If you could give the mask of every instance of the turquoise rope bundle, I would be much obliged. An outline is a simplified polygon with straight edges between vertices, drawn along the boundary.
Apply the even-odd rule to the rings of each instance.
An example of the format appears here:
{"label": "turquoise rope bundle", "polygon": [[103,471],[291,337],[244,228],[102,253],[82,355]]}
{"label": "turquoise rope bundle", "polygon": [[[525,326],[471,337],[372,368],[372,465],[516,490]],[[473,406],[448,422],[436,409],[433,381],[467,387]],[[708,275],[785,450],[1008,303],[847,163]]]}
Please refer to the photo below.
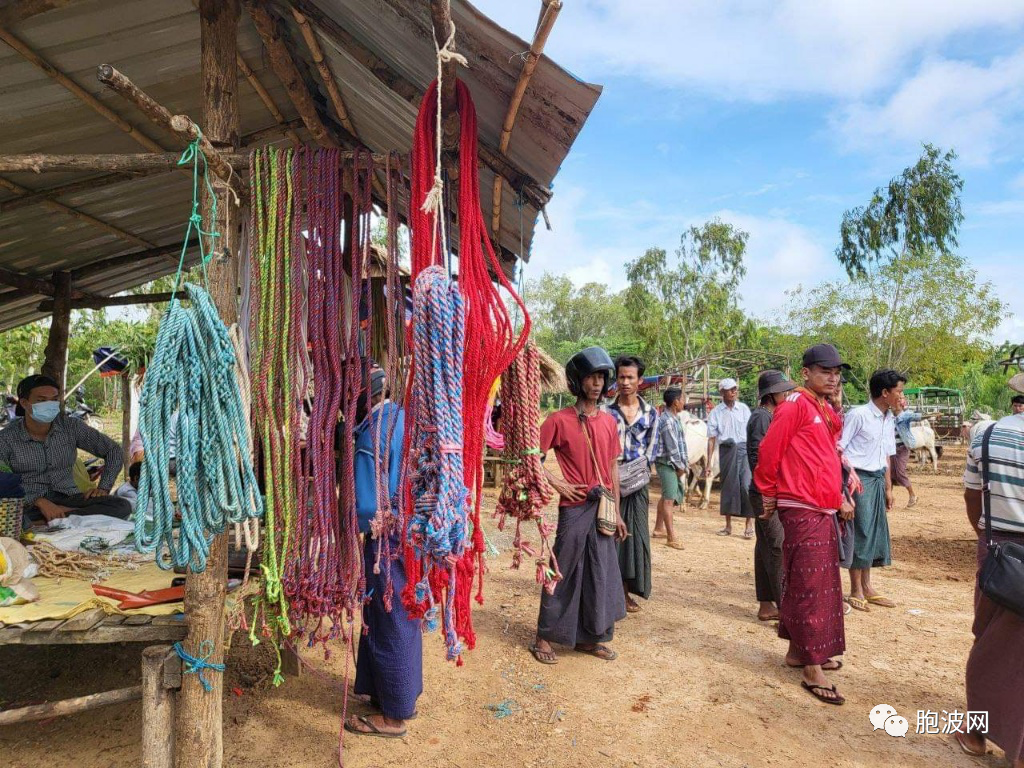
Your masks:
{"label": "turquoise rope bundle", "polygon": [[[191,307],[185,308],[177,296],[190,237],[197,232],[204,279],[212,253],[203,239],[219,237],[215,230],[205,231],[199,203],[202,188],[211,196],[213,217],[216,221],[217,200],[208,178],[207,163],[196,138],[183,153],[178,165],[192,165],[193,187],[192,204],[169,309],[160,322],[154,356],[147,369],[140,400],[140,429],[146,453],[141,475],[135,519],[135,543],[140,552],[154,552],[159,567],[190,566],[193,572],[204,571],[212,537],[223,532],[226,526],[263,515],[263,505],[248,449],[248,418],[236,377],[235,348],[207,291],[193,283],[183,286]],[[181,514],[180,536],[175,540],[173,528],[176,510],[170,495],[169,446],[173,414],[177,413],[176,483]],[[164,548],[171,555],[169,564],[162,557]]]}

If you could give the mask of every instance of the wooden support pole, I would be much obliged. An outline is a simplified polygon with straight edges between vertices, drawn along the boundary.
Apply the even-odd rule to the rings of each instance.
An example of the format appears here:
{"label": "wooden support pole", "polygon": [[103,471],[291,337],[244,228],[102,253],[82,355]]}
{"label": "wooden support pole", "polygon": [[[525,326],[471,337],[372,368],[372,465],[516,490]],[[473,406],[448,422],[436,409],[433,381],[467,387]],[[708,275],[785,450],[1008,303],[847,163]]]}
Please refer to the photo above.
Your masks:
{"label": "wooden support pole", "polygon": [[[143,247],[152,247],[152,243],[131,233],[87,214],[73,207],[51,200],[45,200],[41,203],[49,209],[72,217],[86,224],[103,230],[121,239]],[[27,195],[33,191],[6,179],[0,177],[0,186],[19,195]]]}
{"label": "wooden support pole", "polygon": [[47,719],[59,716],[74,714],[106,706],[137,700],[142,697],[142,686],[140,685],[58,701],[44,703],[0,712],[0,726],[5,726]]}
{"label": "wooden support pole", "polygon": [[54,308],[51,320],[41,373],[51,377],[59,384],[59,395],[63,398],[66,382],[66,374],[71,308],[71,274],[67,272],[55,272],[53,276],[54,298]]}
{"label": "wooden support pole", "polygon": [[[445,152],[457,153],[459,141],[460,127],[457,104],[456,82],[457,78],[456,62],[452,59],[442,62],[441,93],[442,127],[442,145]],[[450,0],[430,0],[431,18],[434,38],[437,46],[443,48],[453,33]],[[453,53],[458,50],[453,40],[448,47]]]}
{"label": "wooden support pole", "polygon": [[180,659],[169,645],[147,647],[142,655],[142,768],[174,768],[175,742],[174,723],[177,691],[165,685],[165,669],[170,666],[180,666]]}
{"label": "wooden support pole", "polygon": [[[28,172],[111,171],[120,172],[161,170],[168,171],[177,169],[181,153],[149,153],[145,154],[42,154],[0,155],[0,172]],[[232,167],[248,168],[248,153],[218,153],[220,157]]]}
{"label": "wooden support pole", "polygon": [[[519,109],[556,19],[562,7],[562,0],[544,1],[533,42],[525,57],[521,71],[509,103],[503,125],[497,152],[506,155]],[[496,239],[500,233],[503,185],[504,179],[496,173],[493,188],[492,211],[492,234]]]}
{"label": "wooden support pole", "polygon": [[78,99],[126,133],[140,145],[153,152],[162,152],[163,148],[158,143],[141,133],[130,123],[118,115],[66,75],[33,51],[20,40],[8,31],[0,26],[0,38],[27,60],[72,93]]}
{"label": "wooden support pole", "polygon": [[[202,116],[207,138],[221,148],[231,149],[237,144],[239,119],[238,97],[237,38],[240,12],[238,0],[200,0]],[[196,675],[185,675],[182,682],[176,725],[177,739],[175,761],[178,768],[221,768],[223,761],[223,674],[213,673],[208,676],[212,686],[212,691],[206,692]],[[224,662],[225,602],[227,575],[227,534],[221,534],[213,539],[205,570],[201,573],[189,571],[186,577],[184,608],[189,620],[189,630],[185,645],[187,651],[197,655],[203,642],[212,645],[211,662]],[[229,326],[238,320],[238,215],[231,217],[234,227],[226,227],[228,207],[233,204],[229,195],[218,209],[219,221],[210,221],[213,201],[203,194],[203,213],[212,229],[221,232],[220,249],[208,266],[212,298],[225,325]]]}
{"label": "wooden support pole", "polygon": [[[173,294],[169,291],[160,293],[138,294],[131,294],[120,296],[93,296],[71,299],[71,309],[98,309],[116,306],[129,306],[145,304],[152,304],[169,302]],[[55,300],[43,300],[38,307],[39,312],[53,312]]]}
{"label": "wooden support pole", "polygon": [[119,377],[122,389],[121,393],[122,423],[122,448],[124,459],[124,472],[127,479],[131,458],[130,447],[132,439],[131,422],[132,394],[132,374],[130,370],[125,370]]}
{"label": "wooden support pole", "polygon": [[319,115],[315,103],[297,66],[278,28],[277,20],[270,12],[264,3],[253,0],[244,0],[246,9],[267,50],[272,68],[281,82],[308,130],[318,145],[326,147],[340,147],[339,142],[331,133]]}
{"label": "wooden support pole", "polygon": [[[175,135],[184,145],[197,138],[198,130],[193,120],[183,116],[176,116],[139,88],[128,78],[112,66],[106,64],[98,66],[97,75],[99,81],[136,106],[151,122]],[[210,169],[226,183],[232,176],[232,167],[212,145],[207,135],[200,139],[200,147],[206,155]],[[236,147],[239,141],[237,124],[228,144]]]}

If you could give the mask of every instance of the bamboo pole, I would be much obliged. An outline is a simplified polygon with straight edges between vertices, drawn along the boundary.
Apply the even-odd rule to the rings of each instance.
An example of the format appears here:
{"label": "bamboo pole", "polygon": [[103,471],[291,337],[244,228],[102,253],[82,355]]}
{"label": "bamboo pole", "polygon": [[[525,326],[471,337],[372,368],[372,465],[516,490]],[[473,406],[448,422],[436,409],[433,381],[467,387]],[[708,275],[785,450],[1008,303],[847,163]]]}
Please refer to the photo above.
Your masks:
{"label": "bamboo pole", "polygon": [[[223,182],[229,183],[234,174],[232,166],[199,130],[194,121],[185,116],[173,114],[137,86],[128,78],[112,66],[105,64],[98,67],[97,74],[99,81],[136,106],[151,122],[173,134],[185,144],[196,138],[200,139],[199,145],[205,155],[210,168]],[[233,146],[238,144],[237,126],[229,144]]]}
{"label": "bamboo pole", "polygon": [[[509,102],[499,141],[498,152],[506,155],[518,113],[527,89],[558,15],[562,7],[562,0],[552,0],[543,4],[534,39],[523,61],[523,66]],[[503,178],[496,173],[493,188],[492,215],[492,232],[495,238],[500,234],[503,186]]]}
{"label": "bamboo pole", "polygon": [[[125,230],[103,221],[72,207],[53,200],[44,200],[40,203],[50,210],[72,217],[83,223],[100,229],[130,243],[144,247],[153,247],[152,243]],[[0,186],[19,195],[31,194],[32,190],[21,186],[7,179],[0,178]]]}
{"label": "bamboo pole", "polygon": [[327,128],[317,111],[316,105],[304,81],[278,28],[277,21],[264,4],[255,0],[244,0],[246,10],[263,42],[269,56],[271,66],[310,133],[318,145],[326,147],[337,147],[341,145]]}
{"label": "bamboo pole", "polygon": [[0,28],[0,38],[27,60],[72,93],[78,99],[126,133],[134,140],[147,149],[154,152],[162,152],[163,148],[158,143],[141,133],[129,122],[115,113],[94,96],[36,53],[6,29]]}
{"label": "bamboo pole", "polygon": [[77,0],[9,0],[0,11],[0,26],[10,27],[36,15],[64,7]]}
{"label": "bamboo pole", "polygon": [[359,136],[352,122],[329,63],[326,59],[321,46],[311,26],[305,16],[293,7],[292,13],[327,90],[328,94],[339,120],[346,130],[354,136]]}
{"label": "bamboo pole", "polygon": [[[152,153],[148,154],[46,154],[0,155],[0,172],[33,172],[104,171],[127,172],[132,171],[177,170],[180,153]],[[217,153],[230,167],[248,167],[249,157],[248,153]]]}
{"label": "bamboo pole", "polygon": [[276,122],[278,126],[297,148],[301,143],[301,139],[286,119],[269,93],[257,77],[254,72],[239,52],[237,58],[238,67]]}
{"label": "bamboo pole", "polygon": [[78,713],[106,706],[137,700],[142,697],[142,686],[140,685],[75,698],[24,707],[0,712],[0,727],[41,720],[59,716]]}
{"label": "bamboo pole", "polygon": [[[240,12],[238,0],[201,0],[199,5],[201,36],[201,68],[203,119],[207,138],[227,149],[237,145],[239,119],[238,96],[237,40]],[[215,673],[208,676],[213,689],[207,693],[196,675],[183,675],[176,720],[176,765],[180,768],[221,768],[223,761],[223,674]],[[196,655],[204,642],[212,645],[211,662],[224,662],[225,603],[227,576],[227,534],[221,534],[213,538],[205,570],[200,573],[189,570],[186,577],[184,607],[190,624],[185,649]],[[212,298],[225,325],[229,326],[238,320],[238,215],[231,218],[235,226],[227,227],[228,211],[233,202],[230,195],[217,210],[218,220],[212,221],[213,200],[205,192],[202,200],[203,214],[210,228],[221,233],[220,250],[207,266]]]}

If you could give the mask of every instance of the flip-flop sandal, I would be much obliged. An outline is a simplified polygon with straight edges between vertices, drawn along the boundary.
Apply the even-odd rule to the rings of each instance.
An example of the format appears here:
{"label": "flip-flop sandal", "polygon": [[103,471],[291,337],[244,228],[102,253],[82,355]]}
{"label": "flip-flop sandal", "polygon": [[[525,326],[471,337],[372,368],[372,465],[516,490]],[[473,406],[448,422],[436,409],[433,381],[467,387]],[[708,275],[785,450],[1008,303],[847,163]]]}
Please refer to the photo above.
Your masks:
{"label": "flip-flop sandal", "polygon": [[757,616],[758,621],[765,622],[776,621],[780,620],[780,614],[777,612],[767,616],[763,616],[759,613]]}
{"label": "flip-flop sandal", "polygon": [[907,508],[912,508],[917,505],[919,501],[919,497],[913,497],[908,501]]}
{"label": "flip-flop sandal", "polygon": [[536,660],[540,663],[547,665],[553,665],[558,663],[558,659],[553,651],[542,651],[538,646],[534,645],[529,647],[529,650]]}
{"label": "flip-flop sandal", "polygon": [[890,608],[895,608],[896,606],[895,602],[884,596],[880,595],[876,595],[866,598],[867,602],[873,605]]}
{"label": "flip-flop sandal", "polygon": [[870,612],[869,601],[865,599],[853,597],[846,598],[846,601],[853,609],[865,612]]}
{"label": "flip-flop sandal", "polygon": [[953,735],[961,750],[966,754],[973,757],[985,757],[988,753],[987,748],[981,752],[976,751],[966,746],[962,738],[965,734],[959,731],[955,731]]}
{"label": "flip-flop sandal", "polygon": [[[801,681],[801,687],[807,691],[818,700],[831,705],[841,705],[845,703],[845,698],[838,694],[835,685],[827,686],[813,685],[809,684],[805,681]],[[828,697],[818,691],[828,691],[835,694],[835,698]]]}
{"label": "flip-flop sandal", "polygon": [[576,646],[575,649],[578,652],[590,655],[605,661],[614,661],[618,656],[617,652],[600,643],[591,648]]}
{"label": "flip-flop sandal", "polygon": [[652,533],[651,536],[652,539],[662,539],[667,538],[667,534],[657,533]]}
{"label": "flip-flop sandal", "polygon": [[[836,659],[830,659],[821,666],[824,671],[837,671],[843,668],[843,661]],[[788,667],[796,669],[802,669],[804,665],[794,665],[787,662],[786,663]],[[833,664],[836,666],[826,666],[829,664]]]}
{"label": "flip-flop sandal", "polygon": [[721,529],[723,530],[718,531],[716,535],[721,536],[729,536],[731,535],[731,531],[725,529]]}
{"label": "flip-flop sandal", "polygon": [[678,550],[684,550],[684,545],[680,542],[676,540],[670,540],[666,541],[666,546]]}
{"label": "flip-flop sandal", "polygon": [[640,605],[634,602],[627,602],[626,607],[627,613],[639,613],[642,609]]}
{"label": "flip-flop sandal", "polygon": [[748,531],[750,532],[745,531],[743,535],[744,540],[745,539],[754,539],[756,534],[752,531]]}
{"label": "flip-flop sandal", "polygon": [[350,721],[346,721],[344,727],[346,731],[359,735],[374,736],[382,738],[395,739],[404,737],[407,733],[407,729],[404,729],[399,732],[392,732],[384,731],[377,727],[367,716],[359,715],[355,718],[369,730],[364,730],[353,725]]}
{"label": "flip-flop sandal", "polygon": [[843,615],[845,616],[850,614],[853,610],[849,603],[844,601],[843,610]]}

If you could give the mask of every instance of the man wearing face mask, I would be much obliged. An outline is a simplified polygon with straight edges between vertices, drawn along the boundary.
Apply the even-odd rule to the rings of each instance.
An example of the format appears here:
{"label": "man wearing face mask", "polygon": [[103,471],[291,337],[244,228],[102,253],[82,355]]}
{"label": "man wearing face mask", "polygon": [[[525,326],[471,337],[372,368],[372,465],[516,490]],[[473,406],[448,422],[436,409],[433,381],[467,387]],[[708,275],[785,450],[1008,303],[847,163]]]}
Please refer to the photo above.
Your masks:
{"label": "man wearing face mask", "polygon": [[[71,418],[62,412],[57,382],[48,376],[34,375],[21,380],[17,389],[19,418],[0,432],[0,461],[22,476],[25,493],[25,517],[27,523],[50,521],[72,514],[88,515],[102,514],[127,520],[132,510],[127,500],[110,496],[110,491],[123,468],[123,451],[116,442],[78,419]],[[82,494],[74,483],[73,470],[79,448],[105,461],[104,470],[97,487]]]}

